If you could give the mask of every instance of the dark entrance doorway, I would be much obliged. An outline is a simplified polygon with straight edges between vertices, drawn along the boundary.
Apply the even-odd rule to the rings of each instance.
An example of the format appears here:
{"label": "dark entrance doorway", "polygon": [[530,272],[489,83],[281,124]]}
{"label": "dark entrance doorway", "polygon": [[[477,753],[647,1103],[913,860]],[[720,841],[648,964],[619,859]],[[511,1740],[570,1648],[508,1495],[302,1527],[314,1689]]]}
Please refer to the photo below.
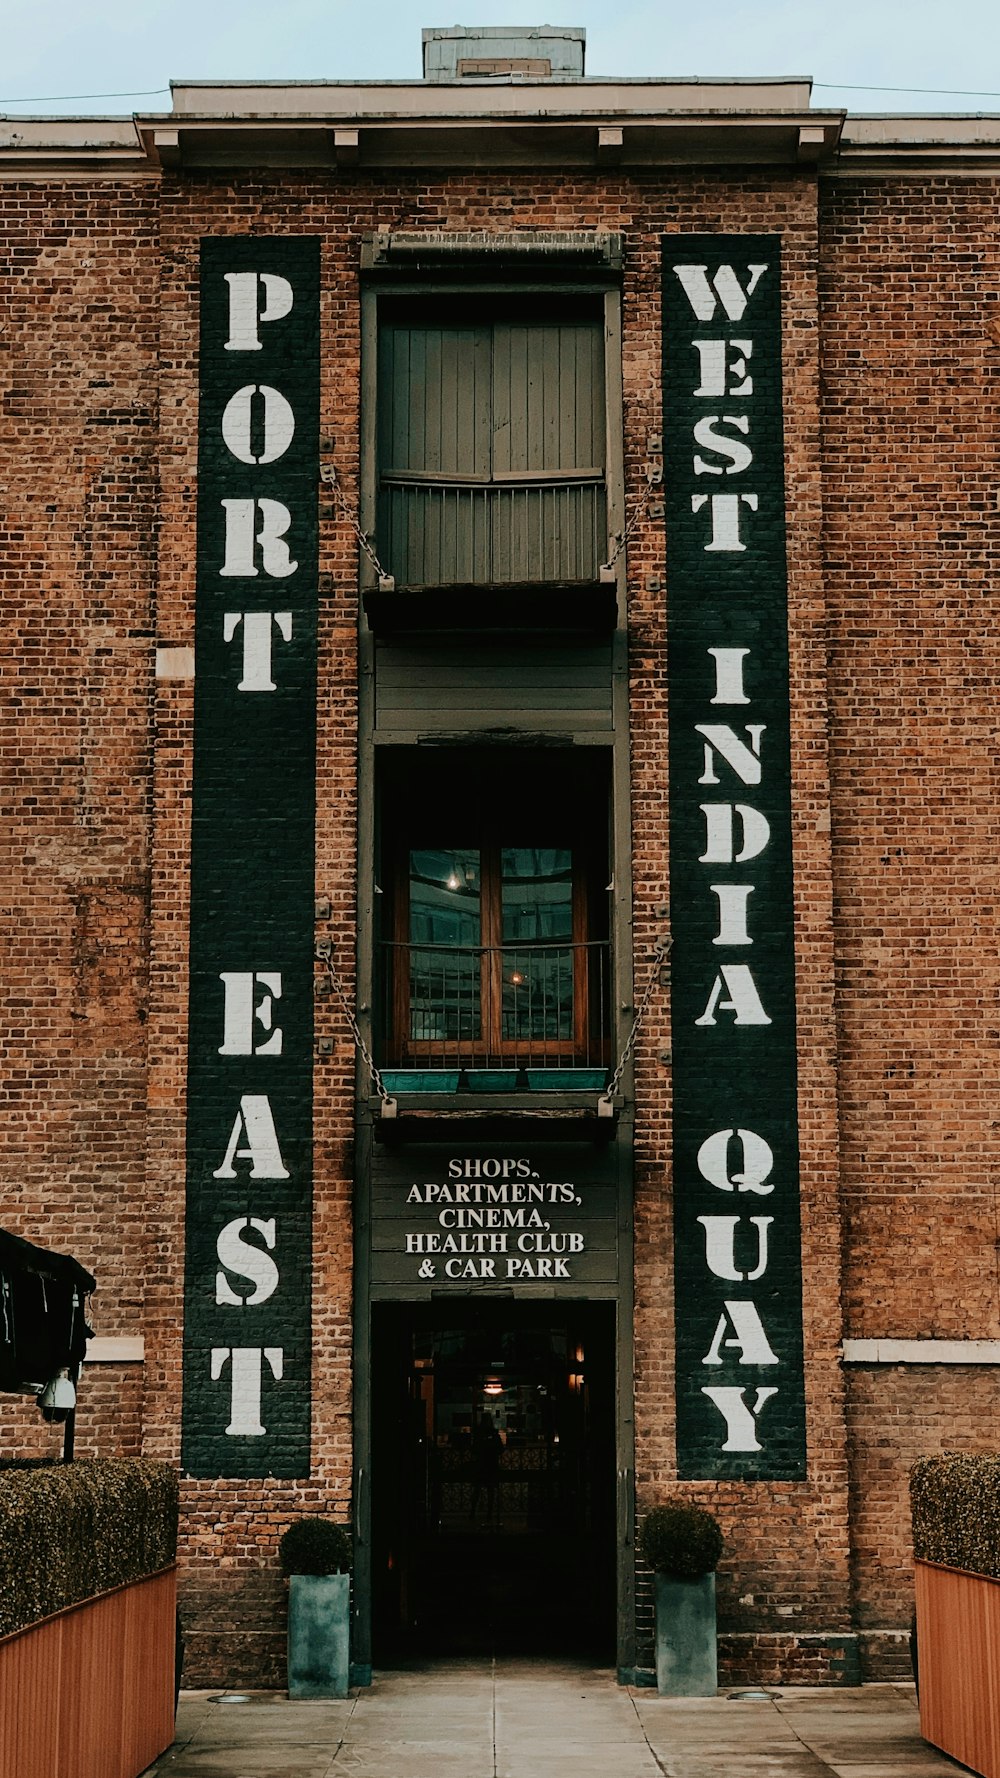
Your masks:
{"label": "dark entrance doorway", "polygon": [[419,1305],[377,1305],[373,1310],[373,1585],[375,1658],[384,1662],[405,1654],[508,1653],[577,1654],[612,1663],[615,1637],[615,1519],[614,1304],[465,1300]]}

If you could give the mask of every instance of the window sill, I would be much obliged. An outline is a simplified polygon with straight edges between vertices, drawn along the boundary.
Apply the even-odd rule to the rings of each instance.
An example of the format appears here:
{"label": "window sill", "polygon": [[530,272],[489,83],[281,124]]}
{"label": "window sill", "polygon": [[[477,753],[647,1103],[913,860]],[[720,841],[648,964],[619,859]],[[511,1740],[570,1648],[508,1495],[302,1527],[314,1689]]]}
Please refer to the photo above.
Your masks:
{"label": "window sill", "polygon": [[392,1096],[450,1102],[458,1096],[465,1105],[470,1098],[494,1104],[499,1095],[508,1101],[513,1095],[530,1104],[551,1104],[553,1094],[576,1101],[581,1093],[603,1093],[609,1072],[604,1068],[531,1066],[530,1062],[525,1068],[502,1066],[454,1069],[383,1068],[381,1072],[386,1089]]}
{"label": "window sill", "polygon": [[611,581],[589,580],[570,582],[521,582],[367,589],[363,595],[363,605],[370,630],[378,636],[390,637],[434,633],[574,634],[595,635],[612,633],[617,623],[617,586]]}
{"label": "window sill", "polygon": [[[479,1133],[512,1125],[532,1125],[532,1135],[565,1138],[571,1125],[574,1134],[595,1139],[611,1134],[624,1101],[619,1095],[609,1101],[604,1087],[605,1071],[589,1069],[548,1071],[558,1077],[558,1083],[538,1085],[538,1074],[546,1071],[530,1070],[531,1086],[525,1074],[507,1070],[441,1073],[440,1080],[450,1082],[445,1091],[436,1089],[431,1071],[386,1070],[382,1079],[391,1096],[388,1105],[373,1096],[369,1105],[376,1116],[376,1137],[386,1141],[415,1136],[433,1137],[443,1123],[461,1123],[464,1133]],[[580,1084],[572,1084],[574,1072]]]}

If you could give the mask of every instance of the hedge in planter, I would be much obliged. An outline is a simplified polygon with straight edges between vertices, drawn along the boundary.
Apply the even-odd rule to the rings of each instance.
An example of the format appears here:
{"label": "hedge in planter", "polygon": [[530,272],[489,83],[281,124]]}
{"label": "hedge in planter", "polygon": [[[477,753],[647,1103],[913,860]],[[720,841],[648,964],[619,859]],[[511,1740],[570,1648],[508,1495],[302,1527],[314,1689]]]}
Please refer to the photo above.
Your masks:
{"label": "hedge in planter", "polygon": [[166,1463],[127,1459],[98,1459],[38,1468],[0,1470],[0,1636],[8,1635],[73,1604],[169,1566],[175,1560],[178,1516],[177,1473]]}
{"label": "hedge in planter", "polygon": [[919,1459],[910,1470],[910,1491],[914,1555],[917,1559],[1000,1579],[1000,1457],[954,1453]]}
{"label": "hedge in planter", "polygon": [[289,1578],[288,1645],[288,1692],[290,1698],[340,1698],[348,1696],[350,1665],[350,1580],[351,1542],[346,1529],[332,1521],[316,1516],[295,1521],[284,1534],[278,1546],[282,1569]]}
{"label": "hedge in planter", "polygon": [[722,1533],[712,1514],[688,1501],[676,1500],[654,1508],[643,1522],[640,1534],[640,1552],[655,1574],[656,1598],[656,1663],[658,1692],[670,1696],[713,1696],[718,1685],[715,1589],[715,1572],[723,1547]]}

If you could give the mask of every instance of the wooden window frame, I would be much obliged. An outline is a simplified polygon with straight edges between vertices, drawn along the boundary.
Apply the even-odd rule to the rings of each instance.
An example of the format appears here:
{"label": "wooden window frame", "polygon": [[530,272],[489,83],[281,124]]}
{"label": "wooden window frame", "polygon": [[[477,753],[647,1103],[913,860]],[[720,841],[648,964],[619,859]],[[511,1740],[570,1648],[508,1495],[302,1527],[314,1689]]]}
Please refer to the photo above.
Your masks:
{"label": "wooden window frame", "polygon": [[585,1057],[592,1046],[588,1041],[590,1011],[588,931],[591,887],[587,879],[586,861],[578,844],[568,846],[572,860],[571,934],[565,945],[573,951],[573,1035],[563,1038],[503,1038],[503,950],[532,950],[532,941],[504,946],[502,935],[503,906],[502,845],[500,838],[486,829],[477,848],[480,860],[480,1035],[478,1039],[415,1039],[410,1035],[411,995],[410,952],[416,947],[410,936],[410,859],[413,831],[401,841],[393,874],[396,885],[393,909],[393,971],[390,1046],[396,1056],[417,1061],[448,1054],[449,1050],[473,1061],[513,1058],[542,1063],[548,1058]]}
{"label": "wooden window frame", "polygon": [[[549,750],[476,748],[428,752],[402,748],[388,755],[380,786],[379,902],[383,965],[379,971],[382,1014],[379,1048],[390,1066],[426,1066],[432,1059],[442,1067],[521,1064],[567,1067],[606,1065],[612,1031],[611,962],[608,880],[610,785],[603,754],[553,756]],[[410,928],[411,855],[414,850],[475,850],[479,859],[478,1035],[411,1036],[411,952],[421,949]],[[565,849],[570,854],[572,890],[569,930],[565,939],[503,939],[503,851],[511,846]],[[548,947],[550,954],[569,951],[566,986],[572,985],[572,1017],[563,1035],[503,1035],[504,967],[509,960]],[[442,1006],[448,1002],[446,961],[441,988]]]}

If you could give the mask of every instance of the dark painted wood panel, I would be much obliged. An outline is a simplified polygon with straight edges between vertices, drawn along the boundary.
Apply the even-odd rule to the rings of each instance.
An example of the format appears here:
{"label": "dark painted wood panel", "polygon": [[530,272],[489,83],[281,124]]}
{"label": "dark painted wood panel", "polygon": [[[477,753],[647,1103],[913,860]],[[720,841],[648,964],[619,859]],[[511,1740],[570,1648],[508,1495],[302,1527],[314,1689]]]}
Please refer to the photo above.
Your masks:
{"label": "dark painted wood panel", "polygon": [[378,700],[379,726],[384,726],[387,715],[397,710],[407,712],[422,711],[435,713],[449,728],[451,716],[462,710],[481,715],[517,716],[519,711],[533,712],[531,727],[538,728],[537,713],[567,711],[586,717],[607,716],[599,703],[583,704],[575,688],[545,686],[515,689],[509,702],[496,700],[491,687],[462,686],[452,689],[443,706],[440,688],[429,685],[424,687],[384,691]]}
{"label": "dark painted wood panel", "polygon": [[443,674],[460,683],[501,684],[514,679],[519,686],[527,683],[607,688],[611,671],[611,645],[609,641],[585,645],[537,642],[530,644],[491,642],[487,654],[481,641],[473,644],[415,643],[400,647],[380,644],[378,650],[378,674],[383,685],[439,683]]}
{"label": "dark painted wood panel", "polygon": [[457,1134],[448,1142],[405,1143],[377,1149],[373,1157],[371,1255],[373,1285],[423,1286],[428,1294],[480,1284],[500,1287],[542,1284],[570,1296],[582,1286],[617,1282],[617,1229],[620,1159],[617,1144],[534,1142],[514,1132],[508,1141],[469,1142]]}
{"label": "dark painted wood panel", "polygon": [[447,732],[463,727],[594,729],[611,732],[613,723],[610,643],[580,645],[493,645],[488,651],[439,643],[394,646],[380,643],[376,650],[375,700],[378,730],[433,730]]}

